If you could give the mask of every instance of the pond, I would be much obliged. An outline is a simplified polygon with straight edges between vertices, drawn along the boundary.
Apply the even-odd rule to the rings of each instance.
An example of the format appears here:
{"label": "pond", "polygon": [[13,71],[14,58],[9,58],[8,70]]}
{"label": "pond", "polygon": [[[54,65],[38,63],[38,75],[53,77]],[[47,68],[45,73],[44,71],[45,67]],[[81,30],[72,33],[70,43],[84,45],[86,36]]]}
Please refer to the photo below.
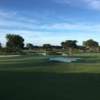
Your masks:
{"label": "pond", "polygon": [[80,60],[80,58],[70,57],[51,57],[50,56],[49,61],[56,62],[64,62],[69,63],[74,62]]}

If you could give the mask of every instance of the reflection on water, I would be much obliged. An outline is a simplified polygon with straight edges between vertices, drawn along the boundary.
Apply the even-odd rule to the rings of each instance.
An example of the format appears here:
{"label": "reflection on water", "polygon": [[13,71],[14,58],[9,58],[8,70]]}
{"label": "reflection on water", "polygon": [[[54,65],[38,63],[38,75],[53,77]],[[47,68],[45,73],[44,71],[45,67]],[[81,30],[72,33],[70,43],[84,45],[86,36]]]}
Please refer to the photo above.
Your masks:
{"label": "reflection on water", "polygon": [[74,58],[70,57],[52,57],[48,59],[50,60],[48,61],[50,61],[63,62],[67,62],[68,63],[77,61],[81,58],[77,58],[73,57]]}

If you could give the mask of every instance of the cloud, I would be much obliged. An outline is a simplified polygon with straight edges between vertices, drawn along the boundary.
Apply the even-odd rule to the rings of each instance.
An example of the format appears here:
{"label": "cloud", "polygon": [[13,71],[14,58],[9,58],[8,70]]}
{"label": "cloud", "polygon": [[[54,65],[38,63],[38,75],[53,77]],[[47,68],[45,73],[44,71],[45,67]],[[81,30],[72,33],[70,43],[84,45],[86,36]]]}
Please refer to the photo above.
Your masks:
{"label": "cloud", "polygon": [[98,32],[100,32],[100,24],[96,24],[92,23],[92,24],[87,23],[83,23],[79,22],[81,23],[55,23],[47,25],[42,26],[39,28],[45,29],[49,31],[50,30],[54,30],[58,32],[59,34],[59,32],[72,31],[83,32],[87,32],[85,33],[90,32],[95,32],[93,33]]}
{"label": "cloud", "polygon": [[[34,44],[39,44],[41,45],[45,43],[58,44],[64,40],[71,39],[77,39],[81,41],[83,39],[81,38],[93,37],[91,36],[95,37],[95,34],[99,34],[100,30],[100,24],[93,23],[91,24],[87,22],[81,23],[83,22],[72,22],[74,23],[67,22],[65,21],[64,23],[60,21],[61,22],[52,22],[48,23],[45,21],[41,25],[41,21],[37,19],[29,18],[31,17],[24,16],[18,12],[16,13],[15,13],[12,11],[6,12],[4,11],[0,12],[0,15],[1,13],[2,17],[0,17],[0,36],[1,34],[0,40],[2,40],[4,44],[5,40],[5,36],[7,33],[18,34],[22,35],[25,39],[26,40],[25,43],[30,42]],[[55,39],[56,38],[58,39]]]}
{"label": "cloud", "polygon": [[11,18],[17,15],[17,12],[15,11],[8,11],[10,12],[6,11],[0,9],[0,17],[3,18]]}
{"label": "cloud", "polygon": [[[62,22],[58,23],[52,22],[53,23],[48,23],[48,24],[45,22],[41,24],[41,21],[36,19],[30,18],[31,17],[26,17],[17,12],[16,13],[12,11],[7,12],[5,11],[0,10],[0,15],[4,16],[2,17],[0,17],[0,31],[4,31],[2,30],[6,31],[11,32],[9,31],[15,32],[20,31],[18,32],[23,31],[27,31],[25,32],[29,31],[29,33],[32,32],[36,31],[41,32],[59,32],[57,33],[68,31],[86,32],[100,32],[100,24],[93,24],[95,23],[90,24],[86,22],[82,23],[80,22],[76,23],[74,22],[72,23],[68,22],[60,23]],[[86,2],[90,2],[90,1],[92,2],[97,0],[85,0],[87,1],[83,0]],[[38,22],[40,21],[40,23]]]}
{"label": "cloud", "polygon": [[0,11],[0,30],[4,30],[2,29],[7,30],[30,30],[28,31],[36,29],[39,27],[37,25],[40,23],[35,19],[28,17],[26,17],[17,12],[11,11],[7,11],[9,12],[1,10]]}
{"label": "cloud", "polygon": [[97,10],[100,10],[100,0],[85,0],[85,1],[89,8]]}
{"label": "cloud", "polygon": [[100,10],[100,0],[53,0],[57,3],[64,4],[74,7],[78,7],[84,9],[82,8],[95,10]]}
{"label": "cloud", "polygon": [[[30,20],[32,19],[29,19],[29,23],[28,21],[28,17],[27,20],[27,22],[22,21],[18,20],[20,17],[19,18],[15,18],[15,20],[13,20],[3,19],[3,21],[0,17],[0,30],[5,30],[9,32],[10,31],[14,31],[12,32],[20,31],[18,32],[22,31],[26,31],[33,32],[31,31],[35,32],[34,31],[42,32],[40,31],[45,32],[57,32],[59,33],[65,31],[70,31],[85,32],[100,32],[100,24],[93,24],[95,23],[90,24],[85,22],[83,23],[80,22],[76,23],[65,22],[63,23],[56,23],[52,22],[51,25],[49,22],[47,25],[46,21],[44,24],[38,24],[35,22],[31,22]],[[20,16],[23,18],[25,17]]]}

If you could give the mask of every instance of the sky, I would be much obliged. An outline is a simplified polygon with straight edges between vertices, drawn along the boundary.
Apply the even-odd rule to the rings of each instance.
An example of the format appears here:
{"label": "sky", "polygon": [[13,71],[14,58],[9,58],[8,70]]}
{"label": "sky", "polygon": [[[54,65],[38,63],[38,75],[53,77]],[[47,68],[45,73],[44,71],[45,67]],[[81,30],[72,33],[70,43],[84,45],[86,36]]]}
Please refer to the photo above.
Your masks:
{"label": "sky", "polygon": [[99,42],[100,44],[100,0],[0,0],[0,42],[4,44],[6,43],[5,35],[9,33],[14,34],[18,34],[24,37],[25,39],[25,43],[32,43],[35,45],[41,45],[47,43],[48,43],[56,45],[60,45],[61,42],[67,40],[77,40],[78,42],[78,44],[82,44],[82,41],[89,39],[93,39]]}

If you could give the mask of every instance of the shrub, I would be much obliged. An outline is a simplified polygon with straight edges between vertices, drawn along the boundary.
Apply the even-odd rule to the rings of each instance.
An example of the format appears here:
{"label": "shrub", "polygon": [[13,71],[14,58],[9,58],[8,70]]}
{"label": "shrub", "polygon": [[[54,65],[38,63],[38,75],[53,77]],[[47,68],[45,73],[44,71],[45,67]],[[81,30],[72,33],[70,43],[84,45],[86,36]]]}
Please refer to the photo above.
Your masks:
{"label": "shrub", "polygon": [[62,53],[61,52],[49,51],[46,53],[49,55],[62,55]]}

